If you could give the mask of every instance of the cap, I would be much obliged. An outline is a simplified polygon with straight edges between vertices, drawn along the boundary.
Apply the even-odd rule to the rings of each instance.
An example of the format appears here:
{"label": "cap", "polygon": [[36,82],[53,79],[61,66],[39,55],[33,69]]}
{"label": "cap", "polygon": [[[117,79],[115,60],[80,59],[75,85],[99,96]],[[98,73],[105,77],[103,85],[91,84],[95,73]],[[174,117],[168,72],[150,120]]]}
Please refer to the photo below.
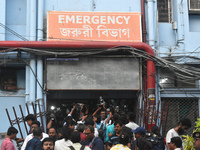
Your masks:
{"label": "cap", "polygon": [[194,132],[193,134],[193,138],[200,138],[200,132]]}
{"label": "cap", "polygon": [[146,133],[145,129],[143,127],[139,127],[134,130],[132,130],[133,133],[137,133],[144,134]]}

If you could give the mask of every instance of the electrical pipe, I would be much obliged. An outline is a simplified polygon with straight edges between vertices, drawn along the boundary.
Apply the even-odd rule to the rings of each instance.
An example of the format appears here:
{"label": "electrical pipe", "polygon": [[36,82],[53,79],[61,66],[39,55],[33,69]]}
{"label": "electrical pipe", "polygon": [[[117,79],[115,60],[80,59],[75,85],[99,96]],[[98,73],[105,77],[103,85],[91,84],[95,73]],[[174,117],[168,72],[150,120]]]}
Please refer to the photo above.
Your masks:
{"label": "electrical pipe", "polygon": [[43,40],[43,20],[44,16],[43,18],[44,4],[44,0],[38,0],[38,10],[37,25],[37,41],[39,41]]}
{"label": "electrical pipe", "polygon": [[[17,48],[15,47],[21,48],[19,47],[29,48],[33,48],[38,49],[36,48],[45,49],[72,49],[70,50],[77,49],[106,49],[115,47],[120,46],[129,46],[146,51],[149,54],[154,56],[154,52],[153,50],[148,44],[140,42],[109,42],[85,41],[0,41],[0,47],[6,47],[8,48],[13,47]],[[147,89],[150,90],[152,90],[151,89],[155,91],[155,66],[153,61],[149,60],[147,60]],[[154,95],[155,97],[155,92]]]}
{"label": "electrical pipe", "polygon": [[143,0],[141,0],[141,9],[142,23],[142,34],[143,42],[146,43],[146,28],[145,15],[145,1]]}
{"label": "electrical pipe", "polygon": [[37,81],[38,79],[37,86],[37,94],[36,95],[38,96],[36,97],[38,101],[39,100],[43,99],[43,61],[41,57],[39,56],[38,55],[37,62],[37,69],[36,67],[37,71]]}
{"label": "electrical pipe", "polygon": [[154,50],[155,44],[154,40],[155,42],[154,34],[154,10],[153,12],[154,8],[153,10],[154,2],[154,0],[147,0],[147,2],[148,8],[147,6],[148,12],[148,29],[149,35],[148,33],[149,37],[149,44]]}
{"label": "electrical pipe", "polygon": [[36,15],[37,17],[36,13],[37,15],[36,10],[37,7],[36,0],[30,0],[30,19],[29,17],[30,21],[30,40],[32,41],[36,41],[36,17],[37,19]]}
{"label": "electrical pipe", "polygon": [[[31,69],[30,72],[30,82],[29,87],[30,85],[29,89],[30,97],[29,104],[29,108],[31,108],[31,103],[34,102],[35,102],[36,94],[36,76],[35,78],[36,72],[36,61],[34,57],[32,59],[31,57],[30,64]],[[31,109],[28,109],[32,112],[30,113],[34,113],[35,112]]]}

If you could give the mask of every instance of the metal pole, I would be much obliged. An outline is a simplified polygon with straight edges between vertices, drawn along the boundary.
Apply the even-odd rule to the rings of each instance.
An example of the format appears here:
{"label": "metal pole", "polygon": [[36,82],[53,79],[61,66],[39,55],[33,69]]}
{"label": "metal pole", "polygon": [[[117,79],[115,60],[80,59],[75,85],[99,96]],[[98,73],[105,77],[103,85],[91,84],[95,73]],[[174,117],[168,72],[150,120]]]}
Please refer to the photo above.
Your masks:
{"label": "metal pole", "polygon": [[6,112],[11,126],[13,126],[12,123],[11,118],[10,120],[10,116],[7,109],[6,108]]}
{"label": "metal pole", "polygon": [[23,135],[20,127],[18,118],[14,107],[13,108],[13,109],[15,116],[18,127],[22,138],[23,138]]}
{"label": "metal pole", "polygon": [[38,99],[38,103],[39,113],[42,125],[43,130],[44,132],[44,128],[43,119],[41,113],[40,103]]}
{"label": "metal pole", "polygon": [[24,125],[28,136],[28,130],[26,125],[24,116],[21,105],[19,105],[21,113],[23,119]]}

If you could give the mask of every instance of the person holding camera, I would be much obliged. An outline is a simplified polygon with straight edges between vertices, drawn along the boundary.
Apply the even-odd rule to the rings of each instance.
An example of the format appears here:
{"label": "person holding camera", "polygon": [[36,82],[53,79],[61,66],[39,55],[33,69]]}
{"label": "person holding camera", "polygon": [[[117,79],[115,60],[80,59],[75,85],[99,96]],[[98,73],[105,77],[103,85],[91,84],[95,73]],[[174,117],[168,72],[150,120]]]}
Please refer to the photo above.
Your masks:
{"label": "person holding camera", "polygon": [[[139,127],[134,130],[131,131],[135,134],[135,136],[136,140],[134,141],[131,147],[131,150],[135,150],[137,145],[136,145],[139,141],[139,139],[145,139],[146,142],[147,140],[145,137],[146,131],[143,127]],[[151,142],[148,141],[147,145],[151,145],[150,147],[152,148],[152,146]],[[141,148],[140,150],[142,150]]]}

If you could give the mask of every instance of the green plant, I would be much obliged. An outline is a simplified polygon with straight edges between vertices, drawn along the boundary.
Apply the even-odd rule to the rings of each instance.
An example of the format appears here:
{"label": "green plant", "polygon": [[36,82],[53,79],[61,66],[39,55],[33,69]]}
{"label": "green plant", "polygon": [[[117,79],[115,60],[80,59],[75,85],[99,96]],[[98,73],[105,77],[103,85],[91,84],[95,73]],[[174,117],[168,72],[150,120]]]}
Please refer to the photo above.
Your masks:
{"label": "green plant", "polygon": [[[182,136],[183,138],[183,146],[184,150],[195,150],[193,146],[193,141],[194,139],[192,135],[184,135]],[[193,133],[198,131],[199,133],[200,131],[200,119],[199,117],[195,123],[196,125],[195,126],[195,130],[194,128]]]}

